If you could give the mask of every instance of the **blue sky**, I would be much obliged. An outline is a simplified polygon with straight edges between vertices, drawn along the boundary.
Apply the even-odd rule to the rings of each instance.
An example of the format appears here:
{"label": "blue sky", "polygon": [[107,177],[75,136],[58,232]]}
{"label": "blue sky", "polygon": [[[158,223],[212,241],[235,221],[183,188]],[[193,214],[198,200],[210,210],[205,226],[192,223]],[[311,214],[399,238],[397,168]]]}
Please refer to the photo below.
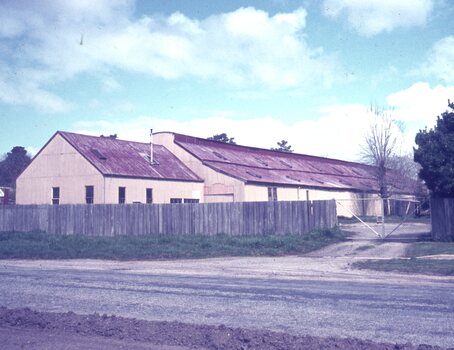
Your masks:
{"label": "blue sky", "polygon": [[92,0],[66,1],[23,1],[3,0],[0,4],[0,155],[16,145],[24,145],[33,154],[58,130],[98,134],[117,133],[120,138],[147,141],[148,130],[178,132],[203,137],[227,131],[240,144],[269,148],[284,138],[299,152],[357,161],[370,116],[367,110],[371,103],[392,109],[395,118],[404,122],[403,150],[411,149],[415,133],[425,126],[433,126],[437,116],[446,109],[448,98],[454,99],[454,3],[448,0],[348,0],[298,1],[282,0],[260,1],[173,1]]}

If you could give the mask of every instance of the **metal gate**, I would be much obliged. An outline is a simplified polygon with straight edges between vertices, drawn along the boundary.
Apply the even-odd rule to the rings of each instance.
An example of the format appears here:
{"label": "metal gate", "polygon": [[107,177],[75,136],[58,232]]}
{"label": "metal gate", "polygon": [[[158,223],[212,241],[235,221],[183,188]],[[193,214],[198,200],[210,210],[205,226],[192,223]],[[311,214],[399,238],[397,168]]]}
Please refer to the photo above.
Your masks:
{"label": "metal gate", "polygon": [[[391,197],[385,199],[379,198],[346,199],[335,199],[336,203],[341,207],[348,212],[357,220],[365,226],[379,238],[385,239],[395,232],[406,222],[408,218],[416,213],[421,206],[421,201],[407,198]],[[380,229],[375,229],[365,221],[355,214],[346,203],[349,202],[359,203],[364,202],[372,202],[376,205],[381,205],[381,211],[380,215],[376,215],[377,224],[380,224]],[[392,212],[394,207],[394,214],[400,214],[395,216],[402,218],[399,222],[387,232],[386,230],[385,223],[388,215]]]}

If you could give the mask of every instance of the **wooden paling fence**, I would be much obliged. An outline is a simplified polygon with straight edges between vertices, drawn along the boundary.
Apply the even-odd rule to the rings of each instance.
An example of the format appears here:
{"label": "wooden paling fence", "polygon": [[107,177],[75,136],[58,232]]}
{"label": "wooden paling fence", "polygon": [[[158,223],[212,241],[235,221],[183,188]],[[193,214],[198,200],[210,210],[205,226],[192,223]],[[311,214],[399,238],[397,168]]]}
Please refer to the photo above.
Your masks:
{"label": "wooden paling fence", "polygon": [[454,198],[431,198],[430,204],[431,208],[431,218],[432,234],[432,238],[437,241],[454,241]]}
{"label": "wooden paling fence", "polygon": [[252,202],[230,203],[180,204],[147,204],[113,205],[106,204],[98,205],[30,205],[0,206],[0,232],[23,232],[40,231],[55,234],[74,235],[72,234],[113,236],[117,235],[198,234],[211,235],[218,234],[237,235],[252,234],[256,235],[273,234],[303,234],[315,229],[332,228],[337,224],[336,205],[334,201],[294,201],[292,202]]}

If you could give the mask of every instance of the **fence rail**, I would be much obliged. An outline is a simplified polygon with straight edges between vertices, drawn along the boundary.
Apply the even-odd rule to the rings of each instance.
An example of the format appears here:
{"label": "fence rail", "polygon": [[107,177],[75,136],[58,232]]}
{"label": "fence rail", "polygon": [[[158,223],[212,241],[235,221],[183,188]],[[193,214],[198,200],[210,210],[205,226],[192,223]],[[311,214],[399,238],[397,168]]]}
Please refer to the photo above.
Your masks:
{"label": "fence rail", "polygon": [[432,238],[437,241],[454,241],[454,198],[431,198],[430,204],[431,206],[431,216],[432,234]]}
{"label": "fence rail", "polygon": [[198,234],[212,235],[217,234],[239,235],[250,234],[260,235],[267,234],[303,234],[315,229],[324,228],[332,228],[337,224],[336,207],[335,201],[325,201],[261,202],[226,203],[184,204],[158,204],[148,205],[142,204],[120,205],[30,205],[0,206],[0,232],[24,232],[39,231],[55,234],[71,235],[75,234],[113,236],[117,235]]}

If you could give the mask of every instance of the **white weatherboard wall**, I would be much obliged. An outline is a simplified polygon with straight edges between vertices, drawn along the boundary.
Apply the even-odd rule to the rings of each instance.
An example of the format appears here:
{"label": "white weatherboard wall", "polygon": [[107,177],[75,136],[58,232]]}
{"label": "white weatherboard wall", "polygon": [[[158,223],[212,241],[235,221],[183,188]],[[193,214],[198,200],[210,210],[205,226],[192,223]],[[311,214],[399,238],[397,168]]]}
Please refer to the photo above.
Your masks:
{"label": "white weatherboard wall", "polygon": [[85,203],[85,186],[90,185],[95,186],[95,203],[103,203],[103,177],[99,171],[95,168],[66,141],[58,133],[33,160],[32,162],[18,178],[16,182],[16,204],[52,204],[52,187],[60,187],[60,204],[68,204]]}
{"label": "white weatherboard wall", "polygon": [[[366,198],[371,199],[376,199],[380,197],[376,194],[365,194],[348,191],[313,189],[302,187],[285,187],[273,186],[277,188],[277,197],[279,201],[317,200],[339,200],[343,205],[337,205],[337,213],[339,216],[352,217],[351,211],[357,215],[367,215],[372,216],[377,215],[381,215],[381,203],[378,201],[367,201],[364,205],[362,199]],[[253,202],[256,201],[268,201],[268,187],[266,186],[245,184],[245,201]]]}
{"label": "white weatherboard wall", "polygon": [[118,203],[118,192],[119,187],[126,187],[126,203],[132,203],[137,202],[142,203],[146,203],[146,188],[153,188],[153,203],[170,203],[170,198],[193,199],[198,199],[202,204],[203,200],[203,190],[204,184],[202,183],[175,181],[141,179],[119,178],[106,178],[105,183],[106,203]]}

